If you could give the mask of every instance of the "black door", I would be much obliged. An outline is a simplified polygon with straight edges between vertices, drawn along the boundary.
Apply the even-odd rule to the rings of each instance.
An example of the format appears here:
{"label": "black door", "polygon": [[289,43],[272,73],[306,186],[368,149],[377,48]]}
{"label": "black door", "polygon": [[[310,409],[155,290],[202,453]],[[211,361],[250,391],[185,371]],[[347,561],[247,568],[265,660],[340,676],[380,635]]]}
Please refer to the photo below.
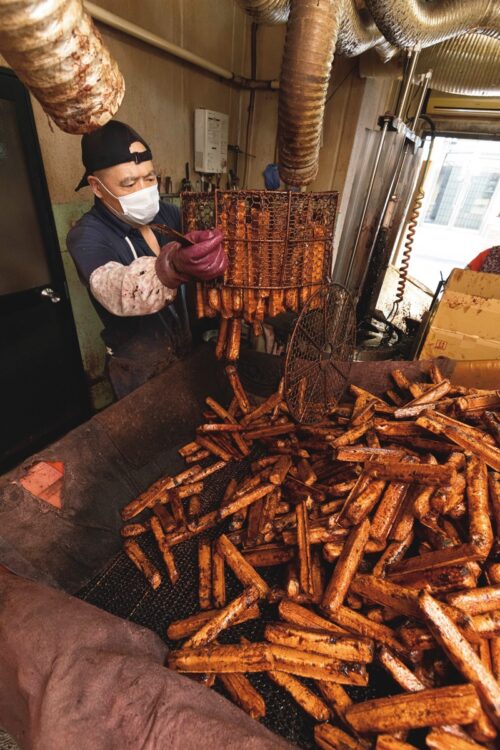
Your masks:
{"label": "black door", "polygon": [[51,208],[29,97],[26,90],[11,71],[0,67],[0,472],[5,470],[85,419],[89,416],[89,401]]}

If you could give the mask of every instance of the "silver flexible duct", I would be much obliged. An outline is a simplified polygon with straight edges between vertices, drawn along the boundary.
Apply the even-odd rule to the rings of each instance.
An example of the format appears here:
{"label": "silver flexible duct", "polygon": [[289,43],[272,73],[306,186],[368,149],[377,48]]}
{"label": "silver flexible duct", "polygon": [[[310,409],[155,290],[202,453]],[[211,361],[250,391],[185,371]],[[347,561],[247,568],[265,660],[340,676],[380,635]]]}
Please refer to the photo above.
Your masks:
{"label": "silver flexible duct", "polygon": [[[375,46],[384,43],[385,39],[377,27],[365,6],[363,0],[336,0],[336,5],[342,8],[341,24],[337,42],[336,53],[350,57],[354,57]],[[289,17],[291,0],[237,0],[238,4],[248,13],[255,22],[265,24],[282,24],[287,22]]]}
{"label": "silver flexible duct", "polygon": [[266,24],[283,24],[287,22],[289,16],[290,6],[290,0],[237,0],[238,4],[250,15],[254,22]]}
{"label": "silver flexible duct", "polygon": [[117,65],[104,45],[101,37],[90,17],[83,9],[82,0],[0,0],[0,53],[39,102],[45,111],[61,129],[69,133],[82,133],[89,132],[105,124],[118,110],[124,95],[125,84]]}
{"label": "silver flexible duct", "polygon": [[476,32],[500,37],[500,3],[495,0],[434,0],[430,3],[426,0],[365,0],[376,24],[388,41],[397,46],[406,48],[416,46],[427,47],[467,32]]}
{"label": "silver flexible duct", "polygon": [[432,87],[445,92],[457,94],[466,94],[474,96],[500,96],[500,39],[493,38],[480,34],[467,34],[421,51],[418,68],[421,73],[429,69],[433,70]]}
{"label": "silver flexible duct", "polygon": [[[474,96],[500,96],[500,40],[480,34],[466,34],[421,51],[417,66],[417,74],[433,70],[432,87],[443,92]],[[362,77],[377,78],[401,78],[403,69],[401,58],[392,60],[389,64],[383,64],[375,54],[371,53],[360,60],[359,72]]]}
{"label": "silver flexible duct", "polygon": [[341,24],[336,47],[335,53],[349,57],[357,56],[377,45],[381,45],[386,41],[373,20],[373,19],[362,3],[357,3],[356,0],[344,0],[342,9]]}

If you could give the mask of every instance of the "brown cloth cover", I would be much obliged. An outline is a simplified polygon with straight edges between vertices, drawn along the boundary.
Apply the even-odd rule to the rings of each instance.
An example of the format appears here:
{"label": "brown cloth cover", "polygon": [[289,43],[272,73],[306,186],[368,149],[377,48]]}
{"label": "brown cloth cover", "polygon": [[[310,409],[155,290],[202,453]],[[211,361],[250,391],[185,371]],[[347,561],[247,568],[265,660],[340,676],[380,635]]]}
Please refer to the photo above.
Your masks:
{"label": "brown cloth cover", "polygon": [[267,730],[219,695],[162,666],[168,649],[152,631],[115,617],[59,591],[25,580],[0,569],[0,726],[7,730],[25,750],[198,750],[202,749],[289,750],[292,746]]}

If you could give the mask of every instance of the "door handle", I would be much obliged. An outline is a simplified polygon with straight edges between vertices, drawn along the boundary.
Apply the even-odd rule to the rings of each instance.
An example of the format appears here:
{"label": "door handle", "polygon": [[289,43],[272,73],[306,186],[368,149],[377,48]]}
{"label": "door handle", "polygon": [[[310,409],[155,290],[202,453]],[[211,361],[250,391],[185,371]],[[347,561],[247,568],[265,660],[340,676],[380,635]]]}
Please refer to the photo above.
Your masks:
{"label": "door handle", "polygon": [[55,304],[60,302],[61,298],[57,296],[53,289],[49,287],[45,287],[41,292],[41,296],[50,299],[51,302]]}

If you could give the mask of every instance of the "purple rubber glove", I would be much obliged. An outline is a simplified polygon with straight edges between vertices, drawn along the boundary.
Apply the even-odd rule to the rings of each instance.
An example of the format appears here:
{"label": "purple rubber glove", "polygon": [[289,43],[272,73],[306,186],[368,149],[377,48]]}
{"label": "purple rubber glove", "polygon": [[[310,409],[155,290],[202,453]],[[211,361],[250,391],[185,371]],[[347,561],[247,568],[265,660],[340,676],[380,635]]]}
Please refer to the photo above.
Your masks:
{"label": "purple rubber glove", "polygon": [[169,288],[175,288],[192,278],[206,281],[222,275],[226,269],[228,260],[223,248],[223,235],[218,229],[189,232],[186,237],[196,244],[184,248],[176,241],[163,246],[156,262],[156,272],[161,282]]}

